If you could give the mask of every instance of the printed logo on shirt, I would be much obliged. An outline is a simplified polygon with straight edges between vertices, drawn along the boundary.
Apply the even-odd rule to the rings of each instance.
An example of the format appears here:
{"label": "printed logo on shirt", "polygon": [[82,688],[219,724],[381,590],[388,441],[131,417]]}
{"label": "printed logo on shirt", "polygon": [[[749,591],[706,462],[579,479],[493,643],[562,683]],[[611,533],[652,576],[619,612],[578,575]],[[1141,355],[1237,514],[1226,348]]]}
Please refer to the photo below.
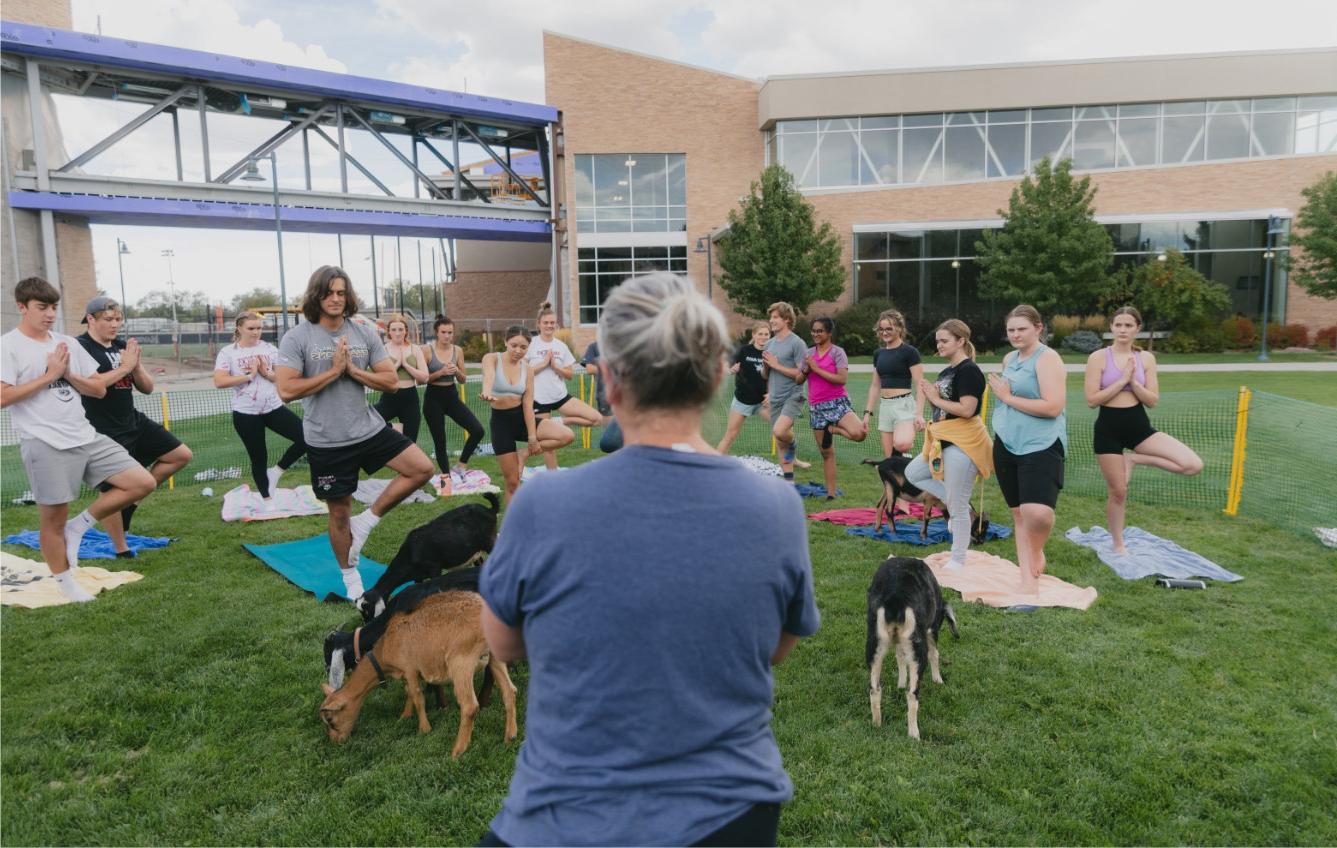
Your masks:
{"label": "printed logo on shirt", "polygon": [[[120,367],[122,363],[122,353],[118,350],[107,350],[106,354],[111,365],[111,371]],[[133,379],[130,375],[126,375],[119,380],[109,388],[116,389],[133,389]]]}
{"label": "printed logo on shirt", "polygon": [[63,378],[61,378],[49,384],[48,388],[55,391],[57,398],[63,402],[68,402],[73,400],[77,395],[70,383]]}

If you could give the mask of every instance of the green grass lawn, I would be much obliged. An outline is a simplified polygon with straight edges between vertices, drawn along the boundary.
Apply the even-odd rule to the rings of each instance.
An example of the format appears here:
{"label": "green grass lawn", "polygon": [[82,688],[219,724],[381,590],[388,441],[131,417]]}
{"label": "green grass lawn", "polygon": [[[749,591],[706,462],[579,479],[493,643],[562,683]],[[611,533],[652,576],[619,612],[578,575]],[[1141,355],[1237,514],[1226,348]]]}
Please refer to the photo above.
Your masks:
{"label": "green grass lawn", "polygon": [[[1258,351],[1230,351],[1218,353],[1168,353],[1158,350],[1154,353],[1159,364],[1206,364],[1229,363],[1245,364],[1258,362]],[[1285,352],[1269,351],[1269,360],[1274,363],[1337,362],[1337,352],[1328,351]],[[981,352],[976,361],[983,363],[1000,363],[1008,350]],[[1081,364],[1086,362],[1087,355],[1061,348],[1060,353],[1064,361],[1069,364]],[[849,362],[857,364],[872,364],[872,356],[852,356]],[[928,362],[932,363],[933,350],[921,348],[921,353],[929,357]]]}
{"label": "green grass lawn", "polygon": [[[1121,581],[1090,552],[1060,539],[1049,545],[1050,573],[1101,593],[1092,609],[1015,614],[963,603],[950,591],[961,625],[961,640],[943,639],[945,685],[923,684],[920,744],[905,736],[904,700],[888,682],[882,728],[871,727],[863,659],[865,590],[883,556],[935,551],[848,536],[842,528],[810,522],[811,552],[823,627],[776,670],[775,730],[797,793],[781,818],[781,844],[1334,844],[1337,835],[1337,638],[1330,599],[1337,555],[1299,534],[1211,511],[1133,505],[1131,522],[1204,554],[1248,579],[1192,593]],[[324,531],[323,516],[237,526],[218,521],[219,500],[190,485],[159,494],[135,518],[136,531],[180,539],[133,564],[146,578],[79,606],[3,611],[1,837],[5,844],[474,844],[504,797],[517,749],[503,746],[500,702],[481,712],[470,750],[457,762],[448,757],[458,719],[454,709],[432,713],[433,733],[419,737],[414,722],[396,720],[404,699],[397,681],[370,696],[351,740],[340,747],[327,742],[319,719],[322,638],[332,627],[357,620],[350,606],[319,604],[244,552],[241,543],[289,540]],[[384,520],[368,544],[367,555],[386,562],[405,533],[438,512],[436,505],[404,505]],[[1102,500],[1064,493],[1057,530],[1103,523]],[[842,465],[843,506],[871,506],[878,492],[871,469]],[[36,526],[35,508],[4,507],[5,532]],[[524,704],[528,671],[521,663],[512,670]],[[1014,559],[1014,545],[1007,539],[984,549]],[[572,451],[564,465],[594,456]]]}

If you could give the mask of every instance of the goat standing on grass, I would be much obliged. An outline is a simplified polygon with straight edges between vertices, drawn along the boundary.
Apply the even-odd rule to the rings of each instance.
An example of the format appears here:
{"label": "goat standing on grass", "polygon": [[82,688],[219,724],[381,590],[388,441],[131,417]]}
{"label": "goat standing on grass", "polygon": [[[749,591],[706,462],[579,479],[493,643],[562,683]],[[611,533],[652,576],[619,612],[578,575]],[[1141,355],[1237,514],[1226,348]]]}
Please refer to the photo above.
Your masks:
{"label": "goat standing on grass", "polygon": [[928,664],[934,683],[944,683],[940,671],[937,637],[944,619],[948,622],[954,637],[958,637],[955,615],[950,606],[944,603],[939,585],[927,564],[921,559],[891,556],[878,568],[868,591],[866,661],[869,667],[870,697],[873,724],[881,727],[881,681],[882,665],[888,650],[894,648],[898,673],[897,686],[906,690],[909,736],[918,740],[918,691],[924,665]]}
{"label": "goat standing on grass", "polygon": [[468,748],[479,704],[473,684],[475,670],[486,666],[498,683],[506,713],[505,738],[508,742],[517,736],[516,689],[510,678],[506,664],[489,654],[480,623],[482,600],[476,593],[452,591],[430,596],[411,612],[393,616],[373,650],[366,653],[341,689],[336,690],[326,682],[321,685],[326,697],[319,710],[331,741],[342,742],[349,737],[367,693],[388,678],[404,678],[407,699],[400,718],[408,718],[416,709],[420,733],[431,731],[420,683],[452,683],[460,711],[460,725],[451,755],[456,759]]}

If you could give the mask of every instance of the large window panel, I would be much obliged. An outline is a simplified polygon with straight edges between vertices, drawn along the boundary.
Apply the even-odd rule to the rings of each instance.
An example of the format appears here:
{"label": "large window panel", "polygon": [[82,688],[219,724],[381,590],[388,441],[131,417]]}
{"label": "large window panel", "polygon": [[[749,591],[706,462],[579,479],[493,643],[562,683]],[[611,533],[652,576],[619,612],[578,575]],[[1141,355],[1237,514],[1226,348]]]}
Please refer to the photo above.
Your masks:
{"label": "large window panel", "polygon": [[594,157],[589,155],[576,155],[575,160],[575,194],[577,209],[594,206]]}
{"label": "large window panel", "polygon": [[673,205],[685,206],[687,191],[686,184],[686,158],[684,154],[668,154],[667,159],[668,174],[667,175],[669,203]]}
{"label": "large window panel", "polygon": [[953,126],[946,129],[945,136],[945,180],[950,181],[963,181],[983,179],[986,175],[986,149],[984,127],[980,126]]}
{"label": "large window panel", "polygon": [[864,130],[859,137],[863,149],[860,164],[860,184],[865,185],[891,185],[898,182],[898,173],[899,133],[895,130]]}
{"label": "large window panel", "polygon": [[889,263],[884,262],[856,263],[855,280],[856,291],[855,300],[865,300],[877,298],[889,298]]}
{"label": "large window panel", "polygon": [[884,260],[888,258],[888,233],[857,233],[855,237],[855,255],[858,260]]}
{"label": "large window panel", "polygon": [[1037,123],[1030,126],[1030,163],[1032,167],[1046,157],[1053,163],[1071,156],[1071,143],[1072,123]]}
{"label": "large window panel", "polygon": [[918,259],[924,255],[924,233],[919,231],[888,232],[889,252],[890,258],[894,260],[903,259]]}
{"label": "large window panel", "polygon": [[1121,117],[1118,123],[1117,167],[1143,167],[1157,164],[1157,136],[1159,121],[1155,118],[1126,119]]}
{"label": "large window panel", "polygon": [[902,181],[908,183],[938,183],[943,181],[942,162],[942,128],[915,128],[902,130]]}
{"label": "large window panel", "polygon": [[1019,124],[991,124],[988,128],[988,152],[986,177],[997,177],[1020,176],[1026,168],[1026,125]]}
{"label": "large window panel", "polygon": [[859,184],[859,160],[858,147],[854,132],[840,131],[830,131],[822,134],[819,151],[819,186],[851,186]]}
{"label": "large window panel", "polygon": [[1248,114],[1227,113],[1210,115],[1207,120],[1207,133],[1206,158],[1210,160],[1244,158],[1248,156],[1250,148],[1249,127],[1249,118]]}
{"label": "large window panel", "polygon": [[1112,120],[1097,120],[1095,121],[1078,121],[1075,126],[1073,152],[1073,168],[1080,170],[1102,169],[1115,167],[1115,126]]}
{"label": "large window panel", "polygon": [[1294,152],[1295,130],[1295,115],[1291,113],[1260,113],[1253,116],[1251,143],[1251,156],[1265,156],[1288,155]]}
{"label": "large window panel", "polygon": [[629,158],[632,187],[632,204],[639,207],[663,207],[668,205],[666,157],[662,154],[633,154]]}
{"label": "large window panel", "polygon": [[1205,125],[1203,116],[1168,116],[1163,119],[1162,163],[1171,165],[1199,161],[1204,158],[1205,142]]}
{"label": "large window panel", "polygon": [[815,166],[817,143],[817,134],[782,135],[781,142],[781,163],[794,177],[796,185],[800,187],[818,187],[818,170]]}
{"label": "large window panel", "polygon": [[630,180],[624,157],[620,156],[595,156],[594,161],[595,193],[595,207],[630,206]]}
{"label": "large window panel", "polygon": [[630,277],[658,271],[667,271],[677,274],[686,274],[686,246],[647,246],[645,247],[581,248],[578,252],[580,306],[579,311],[581,324],[594,324],[598,322],[603,304],[613,289]]}
{"label": "large window panel", "polygon": [[886,265],[888,272],[888,286],[889,298],[897,308],[908,317],[918,318],[922,312],[921,299],[921,281],[924,277],[923,262],[891,262]]}

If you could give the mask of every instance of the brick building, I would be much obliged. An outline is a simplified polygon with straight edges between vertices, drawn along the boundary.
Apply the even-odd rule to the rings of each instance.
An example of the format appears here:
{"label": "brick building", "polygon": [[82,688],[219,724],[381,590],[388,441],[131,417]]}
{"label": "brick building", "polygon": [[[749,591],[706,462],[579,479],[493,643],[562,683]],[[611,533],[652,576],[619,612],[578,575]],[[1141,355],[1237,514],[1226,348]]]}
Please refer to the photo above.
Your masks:
{"label": "brick building", "polygon": [[[1302,204],[1301,190],[1337,166],[1337,49],[1239,53],[746,79],[545,32],[546,101],[561,109],[563,136],[558,145],[562,217],[559,301],[579,344],[592,337],[602,299],[625,276],[660,267],[690,274],[704,290],[709,278],[699,238],[718,231],[765,164],[780,162],[790,170],[821,218],[830,222],[842,240],[849,281],[835,308],[866,298],[888,297],[921,322],[951,315],[985,318],[996,306],[980,301],[973,245],[983,229],[1000,225],[999,214],[1022,173],[1043,156],[1074,158],[1074,171],[1090,175],[1097,189],[1096,215],[1114,237],[1117,264],[1151,261],[1168,247],[1181,250],[1200,271],[1229,288],[1234,310],[1258,318],[1262,312],[1269,218],[1286,231]],[[1337,323],[1337,302],[1310,298],[1272,261],[1272,316],[1316,328]],[[718,286],[713,301],[728,308]]]}

